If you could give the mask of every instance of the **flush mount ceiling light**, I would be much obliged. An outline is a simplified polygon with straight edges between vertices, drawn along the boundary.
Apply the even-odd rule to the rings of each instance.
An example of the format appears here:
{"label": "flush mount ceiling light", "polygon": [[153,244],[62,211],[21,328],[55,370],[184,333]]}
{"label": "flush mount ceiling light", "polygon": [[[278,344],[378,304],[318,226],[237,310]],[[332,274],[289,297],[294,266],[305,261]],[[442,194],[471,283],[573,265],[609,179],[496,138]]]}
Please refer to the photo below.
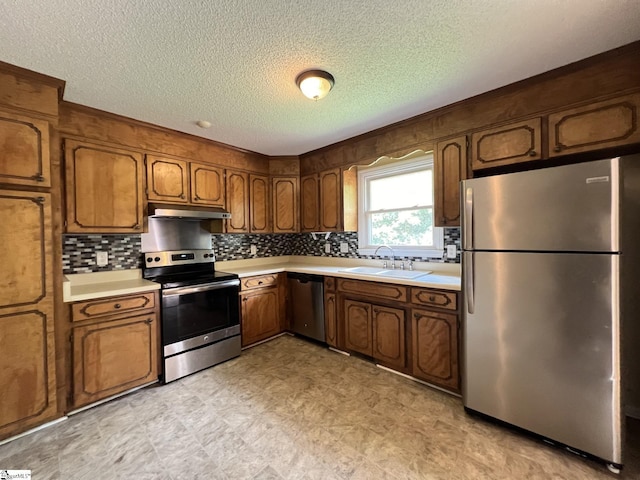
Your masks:
{"label": "flush mount ceiling light", "polygon": [[335,82],[334,77],[328,72],[321,70],[309,70],[299,74],[295,82],[305,96],[316,101],[325,97],[332,88]]}

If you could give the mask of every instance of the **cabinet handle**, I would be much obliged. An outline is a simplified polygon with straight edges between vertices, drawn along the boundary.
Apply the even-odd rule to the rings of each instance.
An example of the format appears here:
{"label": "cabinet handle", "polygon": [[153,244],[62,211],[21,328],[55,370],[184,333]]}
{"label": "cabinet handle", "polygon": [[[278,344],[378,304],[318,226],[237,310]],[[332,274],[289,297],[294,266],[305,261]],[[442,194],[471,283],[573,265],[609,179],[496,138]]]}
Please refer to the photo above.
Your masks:
{"label": "cabinet handle", "polygon": [[181,194],[180,197],[181,199],[185,199],[185,195],[183,194]]}
{"label": "cabinet handle", "polygon": [[418,313],[414,313],[414,318],[418,319],[419,318],[422,316]]}
{"label": "cabinet handle", "polygon": [[243,302],[246,302],[247,300],[247,299],[245,296],[243,299]]}
{"label": "cabinet handle", "polygon": [[434,302],[435,302],[436,298],[436,297],[432,295],[430,296],[429,297],[429,301]]}
{"label": "cabinet handle", "polygon": [[118,303],[114,305],[115,310],[116,309],[120,309],[121,308],[121,304]]}
{"label": "cabinet handle", "polygon": [[201,198],[197,195],[194,197],[195,201],[199,201],[200,199]]}
{"label": "cabinet handle", "polygon": [[375,308],[373,310],[374,313],[379,313],[379,309]]}
{"label": "cabinet handle", "polygon": [[560,152],[562,149],[563,148],[559,145],[558,145],[554,147],[554,151],[556,152]]}
{"label": "cabinet handle", "polygon": [[532,157],[537,155],[536,151],[535,150],[531,150],[529,153],[530,157],[531,155]]}
{"label": "cabinet handle", "polygon": [[263,283],[263,281],[258,281],[258,285],[262,285]]}
{"label": "cabinet handle", "polygon": [[137,230],[141,229],[140,228],[140,225],[139,224],[135,224],[133,228]]}
{"label": "cabinet handle", "polygon": [[145,319],[145,323],[150,324],[153,322],[153,319],[150,318],[146,320]]}

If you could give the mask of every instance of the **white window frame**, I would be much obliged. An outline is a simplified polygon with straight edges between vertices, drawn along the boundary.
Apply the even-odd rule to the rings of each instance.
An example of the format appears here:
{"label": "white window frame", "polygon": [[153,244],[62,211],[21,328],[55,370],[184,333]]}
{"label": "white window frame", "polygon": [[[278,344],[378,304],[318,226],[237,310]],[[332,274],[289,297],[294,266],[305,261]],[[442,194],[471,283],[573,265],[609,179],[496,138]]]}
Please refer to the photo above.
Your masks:
{"label": "white window frame", "polygon": [[[358,167],[358,254],[363,255],[374,255],[378,245],[368,245],[369,233],[369,226],[367,221],[368,201],[367,189],[369,181],[390,176],[409,173],[420,170],[429,169],[433,170],[433,153],[426,153],[419,157],[380,166]],[[409,257],[432,258],[440,259],[444,257],[444,228],[433,226],[433,233],[434,245],[425,247],[411,246],[389,245],[393,250],[396,257]],[[379,252],[378,256],[386,256],[390,253],[384,249]],[[433,198],[431,204],[433,209]]]}

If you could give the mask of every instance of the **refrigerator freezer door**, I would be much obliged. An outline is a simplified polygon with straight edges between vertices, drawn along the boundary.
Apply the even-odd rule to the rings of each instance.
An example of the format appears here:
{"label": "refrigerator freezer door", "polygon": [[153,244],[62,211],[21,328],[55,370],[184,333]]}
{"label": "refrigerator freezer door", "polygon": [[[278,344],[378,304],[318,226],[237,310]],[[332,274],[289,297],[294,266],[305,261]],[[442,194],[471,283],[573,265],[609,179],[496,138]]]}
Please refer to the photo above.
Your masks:
{"label": "refrigerator freezer door", "polygon": [[[470,301],[463,302],[463,339],[464,345],[463,400],[466,407],[616,463],[621,463],[622,425],[620,394],[618,284],[619,255],[558,254],[465,252],[463,262],[466,300],[471,287],[474,294],[473,313],[469,313]],[[473,265],[473,276],[468,270]]]}
{"label": "refrigerator freezer door", "polygon": [[462,182],[462,200],[463,250],[469,250],[619,252],[618,225],[619,158],[468,180]]}

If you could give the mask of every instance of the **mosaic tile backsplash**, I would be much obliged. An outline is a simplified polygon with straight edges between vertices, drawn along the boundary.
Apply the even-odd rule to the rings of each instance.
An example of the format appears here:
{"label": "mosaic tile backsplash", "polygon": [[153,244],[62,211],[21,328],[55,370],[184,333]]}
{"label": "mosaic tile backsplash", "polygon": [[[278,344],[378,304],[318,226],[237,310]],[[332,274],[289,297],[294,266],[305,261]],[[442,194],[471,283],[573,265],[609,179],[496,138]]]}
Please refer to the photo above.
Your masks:
{"label": "mosaic tile backsplash", "polygon": [[[315,241],[310,234],[212,234],[212,243],[218,261],[288,255],[321,256],[347,258],[360,258],[373,259],[381,257],[357,255],[358,237],[356,232],[331,233],[327,241],[321,235]],[[142,260],[140,235],[63,235],[63,273],[68,274],[142,268]],[[412,258],[415,262],[430,261],[460,263],[460,228],[445,228],[444,235],[445,247],[452,244],[456,245],[458,254],[455,259],[430,259]],[[109,255],[109,264],[104,267],[97,267],[95,259],[96,251],[107,251]],[[340,245],[343,241],[348,244],[348,253],[340,253]],[[328,242],[331,246],[331,254],[325,253],[324,246]],[[251,255],[251,245],[256,245],[257,255]]]}

